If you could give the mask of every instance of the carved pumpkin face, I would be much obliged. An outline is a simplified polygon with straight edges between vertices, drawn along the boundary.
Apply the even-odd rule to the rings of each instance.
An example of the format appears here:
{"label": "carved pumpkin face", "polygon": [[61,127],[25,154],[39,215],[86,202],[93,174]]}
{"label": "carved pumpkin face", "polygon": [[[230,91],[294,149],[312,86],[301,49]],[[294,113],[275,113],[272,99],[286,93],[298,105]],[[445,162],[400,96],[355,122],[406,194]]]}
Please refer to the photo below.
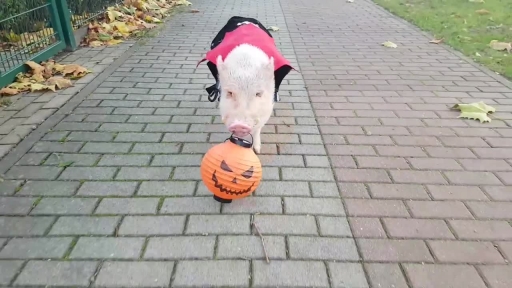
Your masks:
{"label": "carved pumpkin face", "polygon": [[239,146],[228,141],[211,148],[204,157],[201,164],[201,174],[204,184],[213,194],[222,199],[226,200],[243,198],[251,194],[258,186],[261,180],[262,173],[260,161],[252,149]]}

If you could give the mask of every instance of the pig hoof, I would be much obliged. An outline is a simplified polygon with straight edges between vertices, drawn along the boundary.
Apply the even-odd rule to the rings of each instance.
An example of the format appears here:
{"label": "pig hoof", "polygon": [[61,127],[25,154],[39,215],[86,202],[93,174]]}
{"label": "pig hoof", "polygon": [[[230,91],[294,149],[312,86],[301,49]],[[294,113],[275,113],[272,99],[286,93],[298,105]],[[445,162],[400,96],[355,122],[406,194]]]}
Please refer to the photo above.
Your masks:
{"label": "pig hoof", "polygon": [[259,154],[261,150],[261,147],[259,146],[254,146],[253,149],[256,154]]}

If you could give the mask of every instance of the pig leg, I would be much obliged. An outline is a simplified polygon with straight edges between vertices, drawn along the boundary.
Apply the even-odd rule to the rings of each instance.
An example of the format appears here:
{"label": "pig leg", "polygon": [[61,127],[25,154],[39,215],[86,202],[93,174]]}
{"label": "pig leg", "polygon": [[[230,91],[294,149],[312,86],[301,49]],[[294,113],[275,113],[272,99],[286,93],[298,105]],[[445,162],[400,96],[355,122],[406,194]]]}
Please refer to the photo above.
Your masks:
{"label": "pig leg", "polygon": [[261,152],[261,137],[260,132],[261,134],[262,127],[258,126],[254,128],[252,136],[253,136],[253,148],[257,155],[258,154]]}

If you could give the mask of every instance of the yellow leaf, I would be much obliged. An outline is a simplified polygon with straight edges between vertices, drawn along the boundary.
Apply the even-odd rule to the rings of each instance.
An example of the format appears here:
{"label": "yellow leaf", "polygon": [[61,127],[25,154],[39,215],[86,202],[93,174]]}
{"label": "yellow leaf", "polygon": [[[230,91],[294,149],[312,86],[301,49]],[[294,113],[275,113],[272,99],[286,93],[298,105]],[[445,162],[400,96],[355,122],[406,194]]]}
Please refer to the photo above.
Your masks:
{"label": "yellow leaf", "polygon": [[31,79],[37,82],[44,82],[45,80],[45,79],[42,74],[36,74],[32,75]]}
{"label": "yellow leaf", "polygon": [[16,89],[20,91],[24,91],[28,90],[31,84],[30,82],[26,82],[20,83],[21,82],[16,82],[6,86],[9,88]]}
{"label": "yellow leaf", "polygon": [[512,49],[512,43],[510,43],[500,42],[496,40],[492,40],[489,45],[493,49],[499,51],[507,50],[508,53],[510,53]]}
{"label": "yellow leaf", "polygon": [[474,12],[480,15],[485,15],[490,14],[490,11],[489,11],[485,9],[481,9],[477,10]]}
{"label": "yellow leaf", "polygon": [[81,76],[91,72],[88,69],[82,66],[76,64],[72,64],[70,65],[66,65],[64,69],[63,74],[65,76],[69,74],[74,74],[72,75],[76,77]]}
{"label": "yellow leaf", "polygon": [[97,41],[92,41],[88,43],[89,47],[98,47],[103,46],[103,42],[99,41],[95,40]]}
{"label": "yellow leaf", "polygon": [[53,68],[56,72],[62,73],[64,70],[66,65],[64,65],[56,63]]}
{"label": "yellow leaf", "polygon": [[127,23],[117,21],[110,24],[122,33],[129,33],[130,31],[130,30],[126,24]]}
{"label": "yellow leaf", "polygon": [[99,40],[104,41],[108,41],[112,39],[112,36],[108,34],[102,33],[98,34],[98,36]]}
{"label": "yellow leaf", "polygon": [[32,73],[35,74],[42,74],[44,70],[44,67],[39,64],[38,64],[33,61],[27,61],[25,64],[29,66],[32,70]]}
{"label": "yellow leaf", "polygon": [[113,10],[109,10],[108,12],[107,10],[107,15],[109,19],[110,22],[112,22],[116,20],[118,18],[123,16],[124,14],[118,11]]}
{"label": "yellow leaf", "polygon": [[176,3],[176,5],[183,5],[188,6],[192,5],[192,3],[186,0],[178,0],[174,3]]}
{"label": "yellow leaf", "polygon": [[124,42],[123,40],[117,39],[112,39],[108,41],[107,42],[106,44],[110,46],[119,44],[120,43]]}
{"label": "yellow leaf", "polygon": [[273,31],[278,31],[281,29],[279,27],[275,26],[272,26],[268,27],[268,30]]}
{"label": "yellow leaf", "polygon": [[31,92],[45,90],[53,90],[51,91],[56,92],[55,86],[50,85],[46,85],[37,83],[33,83],[30,88],[31,90]]}
{"label": "yellow leaf", "polygon": [[397,48],[398,46],[394,43],[390,41],[385,41],[387,42],[383,42],[382,45],[389,48]]}
{"label": "yellow leaf", "polygon": [[429,43],[438,44],[439,44],[445,40],[442,38],[440,39],[434,39],[430,41],[429,42]]}
{"label": "yellow leaf", "polygon": [[450,108],[453,110],[458,110],[462,113],[457,118],[478,119],[481,123],[486,122],[491,122],[491,118],[486,114],[496,112],[496,109],[493,107],[485,104],[485,103],[481,101],[467,104],[457,104]]}
{"label": "yellow leaf", "polygon": [[7,87],[3,87],[5,88],[0,89],[0,96],[11,96],[16,95],[21,92],[19,90]]}
{"label": "yellow leaf", "polygon": [[47,80],[47,84],[56,86],[57,87],[60,89],[62,89],[73,86],[72,85],[72,82],[68,79],[61,77],[52,77]]}

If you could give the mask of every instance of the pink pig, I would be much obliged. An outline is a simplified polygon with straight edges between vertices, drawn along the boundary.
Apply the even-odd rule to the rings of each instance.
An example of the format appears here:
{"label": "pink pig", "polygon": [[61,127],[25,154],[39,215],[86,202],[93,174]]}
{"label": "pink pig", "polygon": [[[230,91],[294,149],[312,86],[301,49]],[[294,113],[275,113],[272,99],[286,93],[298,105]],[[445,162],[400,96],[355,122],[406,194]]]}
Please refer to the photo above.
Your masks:
{"label": "pink pig", "polygon": [[261,130],[271,117],[275,101],[279,101],[278,88],[285,76],[293,69],[288,62],[279,52],[269,31],[256,19],[233,16],[212,41],[211,49],[202,61],[208,60],[208,66],[217,83],[207,88],[210,102],[220,99],[219,105],[222,121],[230,132],[239,137],[244,137],[250,134],[253,136],[253,148],[256,153],[261,153]]}

